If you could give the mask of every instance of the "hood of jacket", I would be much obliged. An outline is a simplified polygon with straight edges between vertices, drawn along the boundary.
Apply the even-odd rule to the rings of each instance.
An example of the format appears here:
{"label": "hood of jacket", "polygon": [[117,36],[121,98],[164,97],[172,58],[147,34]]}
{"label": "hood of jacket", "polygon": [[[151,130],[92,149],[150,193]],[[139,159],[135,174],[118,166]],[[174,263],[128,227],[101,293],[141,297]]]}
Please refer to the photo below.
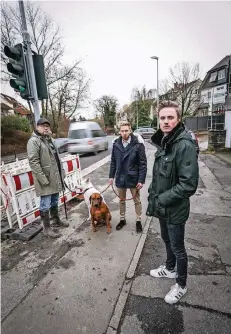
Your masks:
{"label": "hood of jacket", "polygon": [[188,134],[183,123],[181,122],[179,123],[178,123],[176,127],[172,129],[172,131],[165,136],[161,129],[157,130],[157,131],[151,138],[152,143],[158,148],[166,148],[167,146],[171,145],[177,141],[184,139],[192,142],[193,144],[193,141],[190,135],[191,134]]}

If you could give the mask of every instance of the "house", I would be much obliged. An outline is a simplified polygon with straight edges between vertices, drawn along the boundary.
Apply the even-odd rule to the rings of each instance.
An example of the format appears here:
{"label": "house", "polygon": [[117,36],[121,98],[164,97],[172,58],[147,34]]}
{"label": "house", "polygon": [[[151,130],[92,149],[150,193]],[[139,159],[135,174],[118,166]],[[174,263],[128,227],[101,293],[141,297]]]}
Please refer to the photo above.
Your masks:
{"label": "house", "polygon": [[231,82],[230,67],[230,60],[231,56],[226,56],[208,71],[202,83],[200,88],[201,102],[199,111],[199,115],[203,116],[221,113],[224,113],[225,109],[225,104],[227,96],[231,89],[229,83]]}
{"label": "house", "polygon": [[201,85],[201,81],[202,80],[199,79],[188,82],[182,83],[175,82],[172,88],[165,93],[159,96],[159,101],[167,100],[176,101],[180,106],[182,111],[182,115],[193,115],[198,112],[197,111],[199,107],[200,101],[200,91],[199,89]]}
{"label": "house", "polygon": [[[226,98],[225,107],[225,122],[224,129],[226,130],[225,147],[231,149],[231,91]],[[230,86],[229,84],[229,88],[230,90]]]}
{"label": "house", "polygon": [[21,117],[31,118],[31,111],[26,108],[14,98],[2,93],[0,93],[1,101],[1,116],[15,115],[19,115]]}

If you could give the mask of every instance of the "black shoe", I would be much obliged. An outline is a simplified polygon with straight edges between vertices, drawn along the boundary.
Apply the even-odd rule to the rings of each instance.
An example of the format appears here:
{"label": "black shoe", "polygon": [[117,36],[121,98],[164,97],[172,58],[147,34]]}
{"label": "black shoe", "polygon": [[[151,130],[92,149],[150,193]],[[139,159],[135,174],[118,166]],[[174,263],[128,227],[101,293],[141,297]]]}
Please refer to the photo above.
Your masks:
{"label": "black shoe", "polygon": [[126,220],[120,220],[119,224],[116,226],[116,230],[121,230],[126,224]]}
{"label": "black shoe", "polygon": [[138,233],[142,233],[143,230],[142,227],[141,221],[137,221],[136,224],[136,232]]}

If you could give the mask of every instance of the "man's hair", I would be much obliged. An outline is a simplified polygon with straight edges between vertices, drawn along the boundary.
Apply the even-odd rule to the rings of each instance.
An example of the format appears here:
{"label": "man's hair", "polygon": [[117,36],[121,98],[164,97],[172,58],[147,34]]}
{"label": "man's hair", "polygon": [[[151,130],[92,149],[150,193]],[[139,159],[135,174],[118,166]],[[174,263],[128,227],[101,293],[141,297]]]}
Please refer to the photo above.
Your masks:
{"label": "man's hair", "polygon": [[180,120],[181,117],[181,114],[179,105],[175,102],[170,100],[165,100],[161,102],[158,109],[158,117],[160,112],[163,108],[169,107],[174,108],[176,110],[177,116]]}
{"label": "man's hair", "polygon": [[131,124],[127,121],[122,121],[120,124],[120,128],[123,126],[127,126],[131,128]]}

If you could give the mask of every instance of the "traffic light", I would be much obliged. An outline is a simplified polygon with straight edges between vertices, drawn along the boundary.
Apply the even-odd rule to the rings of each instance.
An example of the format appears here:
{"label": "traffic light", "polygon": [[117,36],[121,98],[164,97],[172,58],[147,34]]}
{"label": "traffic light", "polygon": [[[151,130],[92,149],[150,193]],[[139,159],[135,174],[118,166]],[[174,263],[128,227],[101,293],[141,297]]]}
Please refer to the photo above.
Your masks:
{"label": "traffic light", "polygon": [[34,70],[36,82],[37,91],[38,99],[40,100],[44,99],[48,99],[48,93],[47,88],[45,75],[45,71],[43,57],[42,55],[39,55],[34,52],[33,53],[33,60]]}
{"label": "traffic light", "polygon": [[31,98],[29,82],[27,72],[27,68],[26,57],[24,53],[23,45],[22,44],[18,44],[13,47],[7,46],[4,47],[4,54],[9,58],[9,62],[7,65],[7,71],[13,75],[13,79],[10,79],[10,85],[15,91],[19,92],[21,97],[24,99],[29,99]]}

